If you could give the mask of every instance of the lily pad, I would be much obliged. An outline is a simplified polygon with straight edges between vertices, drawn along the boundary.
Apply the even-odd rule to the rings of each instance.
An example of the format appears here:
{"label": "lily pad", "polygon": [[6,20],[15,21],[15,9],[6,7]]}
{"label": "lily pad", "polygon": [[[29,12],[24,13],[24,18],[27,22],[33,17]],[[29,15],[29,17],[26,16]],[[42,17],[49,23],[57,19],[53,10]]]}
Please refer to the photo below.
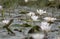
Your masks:
{"label": "lily pad", "polygon": [[26,27],[30,27],[32,26],[26,23],[25,23],[20,26]]}
{"label": "lily pad", "polygon": [[60,28],[60,26],[57,27]]}
{"label": "lily pad", "polygon": [[20,27],[20,24],[13,24],[12,26],[16,27]]}
{"label": "lily pad", "polygon": [[24,10],[19,13],[20,14],[24,14],[28,13],[28,12]]}
{"label": "lily pad", "polygon": [[42,31],[40,30],[42,29],[38,26],[33,26],[29,31],[28,33],[34,33]]}

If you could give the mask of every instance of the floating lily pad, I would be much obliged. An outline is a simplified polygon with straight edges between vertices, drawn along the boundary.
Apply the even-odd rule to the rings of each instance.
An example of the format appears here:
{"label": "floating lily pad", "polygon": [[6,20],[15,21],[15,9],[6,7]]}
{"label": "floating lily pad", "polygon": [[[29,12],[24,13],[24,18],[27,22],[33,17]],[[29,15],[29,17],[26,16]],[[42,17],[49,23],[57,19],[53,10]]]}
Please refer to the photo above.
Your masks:
{"label": "floating lily pad", "polygon": [[20,24],[13,24],[12,26],[16,27],[20,27]]}
{"label": "floating lily pad", "polygon": [[33,26],[29,31],[28,33],[34,33],[42,31],[40,30],[42,29],[38,26]]}
{"label": "floating lily pad", "polygon": [[60,26],[57,27],[60,28]]}
{"label": "floating lily pad", "polygon": [[19,13],[20,14],[24,14],[28,13],[28,12],[24,10]]}
{"label": "floating lily pad", "polygon": [[14,31],[22,32],[22,29],[18,30],[20,29],[14,29]]}
{"label": "floating lily pad", "polygon": [[26,23],[25,23],[20,26],[26,27],[30,27],[32,26]]}

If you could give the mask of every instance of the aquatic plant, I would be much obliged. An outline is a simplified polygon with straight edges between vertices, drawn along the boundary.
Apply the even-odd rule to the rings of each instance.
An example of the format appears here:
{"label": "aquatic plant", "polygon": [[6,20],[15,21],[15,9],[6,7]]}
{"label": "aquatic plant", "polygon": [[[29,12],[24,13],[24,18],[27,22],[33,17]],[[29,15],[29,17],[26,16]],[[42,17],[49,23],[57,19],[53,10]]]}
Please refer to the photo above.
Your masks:
{"label": "aquatic plant", "polygon": [[45,36],[45,34],[41,33],[35,33],[30,35],[35,39],[43,39]]}
{"label": "aquatic plant", "polygon": [[16,35],[15,34],[12,30],[9,29],[10,24],[13,22],[13,19],[9,19],[11,20],[5,20],[1,22],[5,23],[6,24],[2,27],[7,29],[6,30],[8,31],[8,34]]}
{"label": "aquatic plant", "polygon": [[29,33],[34,33],[41,32],[41,28],[37,25],[33,26],[32,27],[28,32]]}
{"label": "aquatic plant", "polygon": [[28,2],[28,0],[23,0],[26,2]]}
{"label": "aquatic plant", "polygon": [[25,14],[29,13],[29,12],[25,10],[21,10],[23,11],[19,12],[19,14]]}
{"label": "aquatic plant", "polygon": [[31,19],[34,21],[38,21],[38,16],[31,16]]}
{"label": "aquatic plant", "polygon": [[35,15],[35,13],[34,12],[30,12],[26,14],[29,16]]}
{"label": "aquatic plant", "polygon": [[0,8],[2,19],[4,19],[4,9],[2,5],[0,5]]}
{"label": "aquatic plant", "polygon": [[49,32],[52,26],[49,26],[51,25],[47,22],[41,22],[41,26],[40,26],[43,32],[44,30],[48,32],[48,30]]}
{"label": "aquatic plant", "polygon": [[31,25],[27,23],[25,23],[19,26],[23,27],[31,27]]}
{"label": "aquatic plant", "polygon": [[58,19],[56,18],[50,17],[47,17],[43,18],[43,19],[49,22],[53,22]]}
{"label": "aquatic plant", "polygon": [[41,15],[45,13],[47,13],[47,12],[41,9],[38,10],[37,8],[37,12],[40,16]]}

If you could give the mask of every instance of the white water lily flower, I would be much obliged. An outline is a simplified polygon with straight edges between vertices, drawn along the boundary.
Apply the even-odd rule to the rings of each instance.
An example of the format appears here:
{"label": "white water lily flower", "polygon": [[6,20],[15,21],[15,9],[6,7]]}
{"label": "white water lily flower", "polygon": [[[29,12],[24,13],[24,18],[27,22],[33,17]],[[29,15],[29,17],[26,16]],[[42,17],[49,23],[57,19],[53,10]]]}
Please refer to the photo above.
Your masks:
{"label": "white water lily flower", "polygon": [[38,21],[38,16],[33,15],[32,17],[31,15],[31,19],[34,21]]}
{"label": "white water lily flower", "polygon": [[26,2],[28,2],[28,0],[23,0]]}
{"label": "white water lily flower", "polygon": [[1,11],[2,7],[0,4],[0,9]]}
{"label": "white water lily flower", "polygon": [[44,20],[53,22],[58,19],[50,17],[46,17],[42,19],[44,19]]}
{"label": "white water lily flower", "polygon": [[36,11],[38,12],[36,13],[39,13],[41,15],[47,12],[41,9],[40,9]]}
{"label": "white water lily flower", "polygon": [[10,20],[3,20],[2,23],[8,24]]}
{"label": "white water lily flower", "polygon": [[30,12],[26,15],[31,16],[36,14],[34,12]]}
{"label": "white water lily flower", "polygon": [[50,31],[51,27],[48,22],[44,22],[46,21],[42,22],[41,21],[41,26],[40,26],[43,31],[45,30],[46,31]]}
{"label": "white water lily flower", "polygon": [[37,33],[30,35],[35,39],[43,39],[45,35],[42,33]]}

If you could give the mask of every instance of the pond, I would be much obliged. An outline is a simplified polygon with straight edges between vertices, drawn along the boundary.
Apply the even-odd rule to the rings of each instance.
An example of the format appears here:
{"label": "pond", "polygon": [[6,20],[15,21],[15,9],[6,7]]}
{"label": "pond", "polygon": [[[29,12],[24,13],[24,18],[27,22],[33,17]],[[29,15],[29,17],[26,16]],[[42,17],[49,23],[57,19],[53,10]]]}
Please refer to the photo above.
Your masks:
{"label": "pond", "polygon": [[[32,4],[33,6],[31,6],[30,2],[28,2],[28,4],[25,3],[25,4],[24,3],[19,6],[14,7],[16,5],[16,3],[14,4],[14,6],[13,6],[14,8],[10,8],[10,9],[9,8],[4,8],[4,10],[2,10],[3,12],[0,11],[0,39],[42,39],[42,37],[44,36],[44,31],[43,31],[40,29],[41,23],[42,21],[45,21],[45,20],[43,20],[44,17],[54,17],[54,18],[57,18],[57,20],[54,21],[54,22],[50,25],[49,26],[53,26],[51,27],[51,31],[47,33],[47,36],[46,36],[47,38],[45,38],[46,39],[48,38],[48,39],[60,39],[60,9],[57,9],[58,8],[44,7],[43,9],[42,6],[44,6],[44,4],[42,3],[43,5],[42,6],[38,6],[34,4],[34,2],[33,2],[33,4]],[[14,35],[10,33],[10,35],[6,29],[6,28],[3,28],[4,25],[6,25],[6,24],[3,23],[2,21],[4,20],[10,20],[10,19],[13,19],[13,22],[10,25],[7,25],[7,26],[10,26],[8,28],[10,28],[16,34]],[[46,11],[47,14],[44,13],[43,15],[41,15],[37,13],[37,10],[39,10],[40,9],[44,11]],[[28,16],[27,13],[31,12],[31,13],[35,13],[35,14],[33,14],[33,15],[37,15],[32,17]],[[36,17],[34,19],[30,19],[34,17]],[[36,21],[37,18],[38,18],[38,21]],[[25,6],[22,6],[22,5],[25,5]],[[35,0],[36,2],[37,0]],[[39,5],[39,3],[37,3]],[[28,5],[29,3],[30,5]],[[1,13],[3,13],[3,15]],[[35,20],[34,22],[33,20]],[[36,38],[37,36],[38,38]],[[40,38],[41,35],[41,38]],[[48,3],[48,1],[47,2]],[[50,19],[50,20],[52,20]],[[46,25],[46,26],[48,26]],[[40,34],[38,35],[38,34]],[[20,0],[21,1],[21,0]],[[32,0],[31,1],[32,1]],[[34,0],[33,0],[34,1]],[[46,0],[45,0],[46,1]],[[7,2],[8,3],[8,2]],[[19,3],[20,3],[20,2]],[[45,2],[44,3],[45,3]],[[12,3],[13,4],[13,3]],[[6,4],[7,5],[7,4]],[[33,4],[34,4],[34,5]],[[31,7],[30,6],[31,6]],[[41,8],[40,7],[41,7]],[[31,15],[32,16],[32,15]],[[36,35],[36,36],[35,36]],[[32,37],[31,37],[32,36]]]}

